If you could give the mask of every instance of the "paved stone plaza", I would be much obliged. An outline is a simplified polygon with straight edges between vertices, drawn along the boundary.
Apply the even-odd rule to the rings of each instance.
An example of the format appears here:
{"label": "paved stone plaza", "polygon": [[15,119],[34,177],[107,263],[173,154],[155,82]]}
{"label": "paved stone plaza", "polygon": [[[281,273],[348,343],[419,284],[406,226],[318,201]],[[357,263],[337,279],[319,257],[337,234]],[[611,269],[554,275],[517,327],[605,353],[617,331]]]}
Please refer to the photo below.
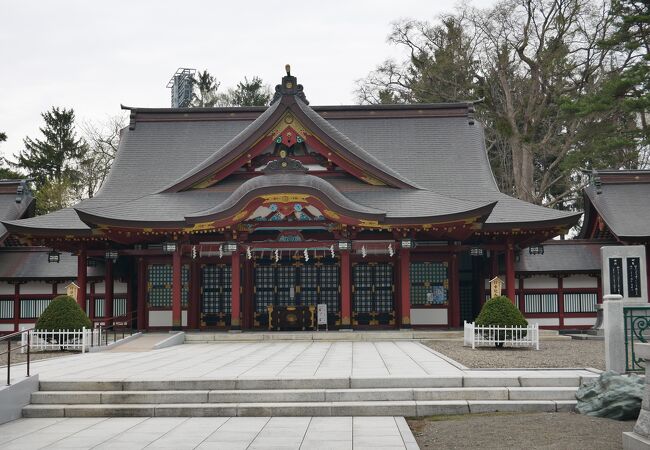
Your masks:
{"label": "paved stone plaza", "polygon": [[[206,380],[235,381],[274,379],[321,379],[325,388],[363,387],[363,380],[385,379],[388,386],[391,380],[431,380],[436,379],[449,386],[490,386],[489,380],[500,379],[498,386],[518,385],[521,377],[543,378],[548,377],[574,379],[569,385],[578,385],[581,377],[596,375],[592,372],[581,370],[485,370],[466,369],[416,341],[351,342],[304,342],[281,341],[277,342],[242,342],[182,345],[144,352],[103,352],[38,361],[32,364],[33,372],[39,374],[41,382],[60,381]],[[24,365],[12,368],[12,377],[24,376]],[[0,377],[7,373],[2,368]],[[324,383],[329,379],[330,385]]]}
{"label": "paved stone plaza", "polygon": [[28,419],[17,420],[0,426],[0,449],[28,450],[33,449],[118,449],[122,450],[147,448],[172,449],[322,449],[418,449],[414,438],[404,419],[399,417],[241,417],[223,418],[108,418]]}

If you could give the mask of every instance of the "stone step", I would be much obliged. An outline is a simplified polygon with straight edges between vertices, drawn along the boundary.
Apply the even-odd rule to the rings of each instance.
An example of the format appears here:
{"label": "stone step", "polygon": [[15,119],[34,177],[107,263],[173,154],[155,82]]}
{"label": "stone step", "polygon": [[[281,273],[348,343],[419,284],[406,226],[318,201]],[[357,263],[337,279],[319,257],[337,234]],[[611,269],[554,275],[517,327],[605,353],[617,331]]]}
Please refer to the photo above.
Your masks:
{"label": "stone step", "polygon": [[[208,343],[254,341],[383,341],[406,340],[463,340],[463,330],[394,330],[372,331],[334,331],[321,331],[317,332],[305,331],[280,332],[276,331],[271,332],[259,331],[237,333],[223,332],[185,332],[185,343]],[[562,336],[555,330],[540,330],[540,338],[544,340],[570,340],[570,337]]]}
{"label": "stone step", "polygon": [[214,403],[154,404],[131,404],[127,405],[111,404],[68,405],[64,404],[36,405],[28,405],[23,408],[23,416],[27,418],[78,417],[177,417],[258,416],[262,417],[275,416],[406,416],[410,417],[421,416],[495,412],[544,412],[571,411],[575,406],[575,401],[521,400],[447,400],[443,401],[332,402],[238,403]]}
{"label": "stone step", "polygon": [[524,375],[506,371],[466,371],[463,376],[399,377],[305,378],[259,378],[156,380],[113,381],[107,380],[41,380],[40,391],[166,391],[199,390],[209,391],[220,390],[265,390],[288,389],[349,389],[392,388],[429,388],[494,387],[577,387],[586,381],[598,376],[596,372],[582,371],[557,371],[552,375],[534,371],[525,371]]}
{"label": "stone step", "polygon": [[397,401],[436,401],[471,400],[574,400],[577,387],[510,387],[493,387],[491,388],[395,388],[373,389],[310,389],[246,390],[213,390],[133,391],[40,391],[32,394],[30,403],[39,405],[58,404],[137,404],[238,403],[335,402],[354,402],[363,401],[374,402]]}

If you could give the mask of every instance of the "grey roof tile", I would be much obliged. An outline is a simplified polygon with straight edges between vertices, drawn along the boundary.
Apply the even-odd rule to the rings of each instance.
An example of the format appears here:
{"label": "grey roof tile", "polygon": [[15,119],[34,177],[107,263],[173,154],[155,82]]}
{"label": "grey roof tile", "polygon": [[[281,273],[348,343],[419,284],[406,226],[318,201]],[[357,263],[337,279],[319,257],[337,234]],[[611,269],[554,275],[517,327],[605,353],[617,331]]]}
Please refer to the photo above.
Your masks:
{"label": "grey roof tile", "polygon": [[650,238],[650,183],[626,183],[616,184],[604,183],[601,188],[603,192],[599,194],[593,185],[586,187],[585,193],[612,232],[620,238]]}
{"label": "grey roof tile", "polygon": [[601,270],[600,253],[600,248],[607,243],[589,241],[587,240],[567,240],[563,241],[556,240],[552,241],[548,241],[544,243],[544,254],[530,255],[526,249],[522,250],[519,261],[515,263],[515,272],[538,272],[542,273],[565,272],[598,272]]}

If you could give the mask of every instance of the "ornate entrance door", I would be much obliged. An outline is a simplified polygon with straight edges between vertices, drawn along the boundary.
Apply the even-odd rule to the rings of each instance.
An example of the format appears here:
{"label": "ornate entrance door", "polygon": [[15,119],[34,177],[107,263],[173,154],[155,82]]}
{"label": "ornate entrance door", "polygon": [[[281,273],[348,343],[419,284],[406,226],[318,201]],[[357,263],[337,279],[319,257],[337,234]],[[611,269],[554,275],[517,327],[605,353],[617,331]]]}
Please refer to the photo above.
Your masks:
{"label": "ornate entrance door", "polygon": [[340,301],[339,268],[336,260],[327,260],[304,262],[294,262],[288,259],[275,262],[268,260],[257,260],[254,269],[254,326],[268,328],[268,306],[287,306],[314,305],[325,302],[328,306],[328,321],[333,327],[340,318]]}
{"label": "ornate entrance door", "polygon": [[230,325],[231,319],[231,292],[232,288],[231,281],[232,269],[230,265],[218,264],[201,264],[201,303],[200,307],[201,327],[226,327]]}
{"label": "ornate entrance door", "polygon": [[395,325],[395,319],[393,264],[380,262],[372,263],[358,263],[353,265],[353,324],[358,325]]}

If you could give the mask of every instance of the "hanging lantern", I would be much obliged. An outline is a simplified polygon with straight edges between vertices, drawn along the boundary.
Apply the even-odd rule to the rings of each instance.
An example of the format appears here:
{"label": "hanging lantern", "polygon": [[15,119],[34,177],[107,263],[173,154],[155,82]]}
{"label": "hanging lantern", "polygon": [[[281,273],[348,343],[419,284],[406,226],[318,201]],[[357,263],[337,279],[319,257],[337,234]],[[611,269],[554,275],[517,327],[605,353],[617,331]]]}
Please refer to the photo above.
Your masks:
{"label": "hanging lantern", "polygon": [[367,254],[367,252],[364,244],[361,249],[361,253],[363,258],[365,258]]}
{"label": "hanging lantern", "polygon": [[333,243],[330,247],[330,252],[331,258],[334,258],[335,256],[334,247]]}
{"label": "hanging lantern", "polygon": [[304,258],[306,262],[309,261],[309,257],[308,250],[306,249],[304,249]]}
{"label": "hanging lantern", "polygon": [[390,257],[393,257],[394,255],[394,251],[392,245],[392,243],[389,243],[388,248],[388,252]]}
{"label": "hanging lantern", "polygon": [[246,253],[246,255],[248,260],[252,259],[252,254],[250,246],[247,246]]}

